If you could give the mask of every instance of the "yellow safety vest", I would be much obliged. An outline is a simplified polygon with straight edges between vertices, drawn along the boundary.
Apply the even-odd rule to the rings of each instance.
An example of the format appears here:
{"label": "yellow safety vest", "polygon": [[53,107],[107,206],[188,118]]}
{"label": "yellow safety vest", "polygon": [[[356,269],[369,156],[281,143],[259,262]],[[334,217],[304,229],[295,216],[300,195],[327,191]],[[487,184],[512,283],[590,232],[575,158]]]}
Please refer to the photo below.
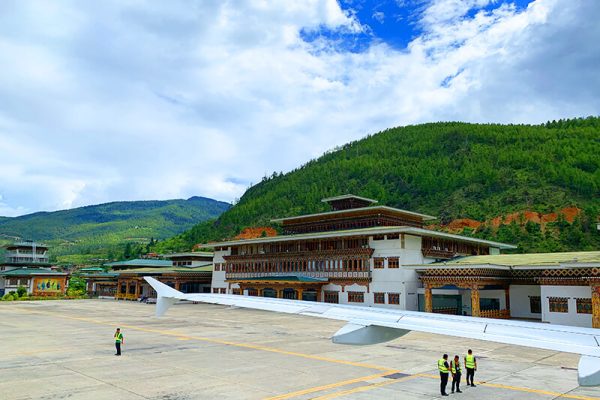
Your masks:
{"label": "yellow safety vest", "polygon": [[450,364],[451,368],[451,372],[454,374],[458,372],[460,373],[461,371],[460,362],[455,362],[453,359]]}
{"label": "yellow safety vest", "polygon": [[472,355],[466,355],[465,358],[465,364],[466,368],[473,369],[475,368],[475,357]]}
{"label": "yellow safety vest", "polygon": [[441,360],[438,360],[438,368],[441,373],[447,373],[449,372],[447,366],[446,368],[445,364],[447,361],[443,359],[439,359]]}

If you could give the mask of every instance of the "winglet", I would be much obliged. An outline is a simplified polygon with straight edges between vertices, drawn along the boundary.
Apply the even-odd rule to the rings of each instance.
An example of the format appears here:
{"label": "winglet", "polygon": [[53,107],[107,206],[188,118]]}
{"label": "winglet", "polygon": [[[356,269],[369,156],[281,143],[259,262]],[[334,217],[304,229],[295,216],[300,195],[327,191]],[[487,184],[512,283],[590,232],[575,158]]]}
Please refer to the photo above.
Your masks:
{"label": "winglet", "polygon": [[349,322],[336,332],[332,337],[332,342],[338,344],[363,345],[382,343],[395,339],[404,335],[411,331],[407,330],[357,323]]}
{"label": "winglet", "polygon": [[578,379],[579,385],[584,386],[596,386],[600,385],[600,357],[589,356],[583,355],[580,359],[578,367]]}
{"label": "winglet", "polygon": [[167,311],[169,307],[175,303],[180,299],[185,299],[185,295],[181,292],[178,291],[151,277],[146,276],[144,278],[152,287],[157,293],[156,317],[161,317]]}

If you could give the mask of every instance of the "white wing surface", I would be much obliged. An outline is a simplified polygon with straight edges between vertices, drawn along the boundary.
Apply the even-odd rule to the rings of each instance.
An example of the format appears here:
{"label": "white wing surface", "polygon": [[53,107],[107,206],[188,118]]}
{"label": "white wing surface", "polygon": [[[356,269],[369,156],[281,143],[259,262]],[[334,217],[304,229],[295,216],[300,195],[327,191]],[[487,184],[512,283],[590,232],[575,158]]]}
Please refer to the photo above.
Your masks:
{"label": "white wing surface", "polygon": [[346,325],[332,336],[333,343],[364,345],[385,342],[401,336],[411,331],[425,332],[481,340],[580,354],[582,355],[579,365],[579,384],[583,386],[600,386],[600,329],[585,328],[529,322],[459,316],[355,306],[293,300],[235,295],[213,294],[184,294],[150,277],[143,277],[156,291],[158,296],[157,301],[156,316],[162,316],[170,306],[179,300],[183,300],[240,307],[346,321]]}

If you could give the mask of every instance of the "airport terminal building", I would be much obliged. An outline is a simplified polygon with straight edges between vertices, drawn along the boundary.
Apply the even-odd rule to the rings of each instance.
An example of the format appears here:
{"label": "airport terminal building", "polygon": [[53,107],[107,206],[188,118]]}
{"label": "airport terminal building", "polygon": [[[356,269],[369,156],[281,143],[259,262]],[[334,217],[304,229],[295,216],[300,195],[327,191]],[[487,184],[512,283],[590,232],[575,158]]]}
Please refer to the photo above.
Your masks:
{"label": "airport terminal building", "polygon": [[[331,206],[331,211],[274,220],[282,225],[284,235],[213,243],[206,246],[214,248],[212,287],[214,293],[226,293],[273,297],[415,310],[419,310],[419,290],[422,286],[417,269],[405,266],[428,264],[461,256],[500,254],[501,249],[513,249],[511,245],[424,229],[426,221],[436,218],[428,215],[380,205],[374,200],[352,195],[322,199]],[[486,295],[482,289],[481,298]]]}

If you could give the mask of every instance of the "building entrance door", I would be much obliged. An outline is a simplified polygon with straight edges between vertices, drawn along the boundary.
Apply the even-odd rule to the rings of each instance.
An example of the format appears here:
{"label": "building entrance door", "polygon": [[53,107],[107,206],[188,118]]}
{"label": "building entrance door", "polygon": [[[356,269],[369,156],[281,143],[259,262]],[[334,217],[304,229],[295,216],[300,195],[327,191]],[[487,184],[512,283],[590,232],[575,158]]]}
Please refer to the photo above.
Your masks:
{"label": "building entrance door", "polygon": [[317,294],[316,290],[304,290],[302,296],[302,300],[307,301],[317,301]]}

